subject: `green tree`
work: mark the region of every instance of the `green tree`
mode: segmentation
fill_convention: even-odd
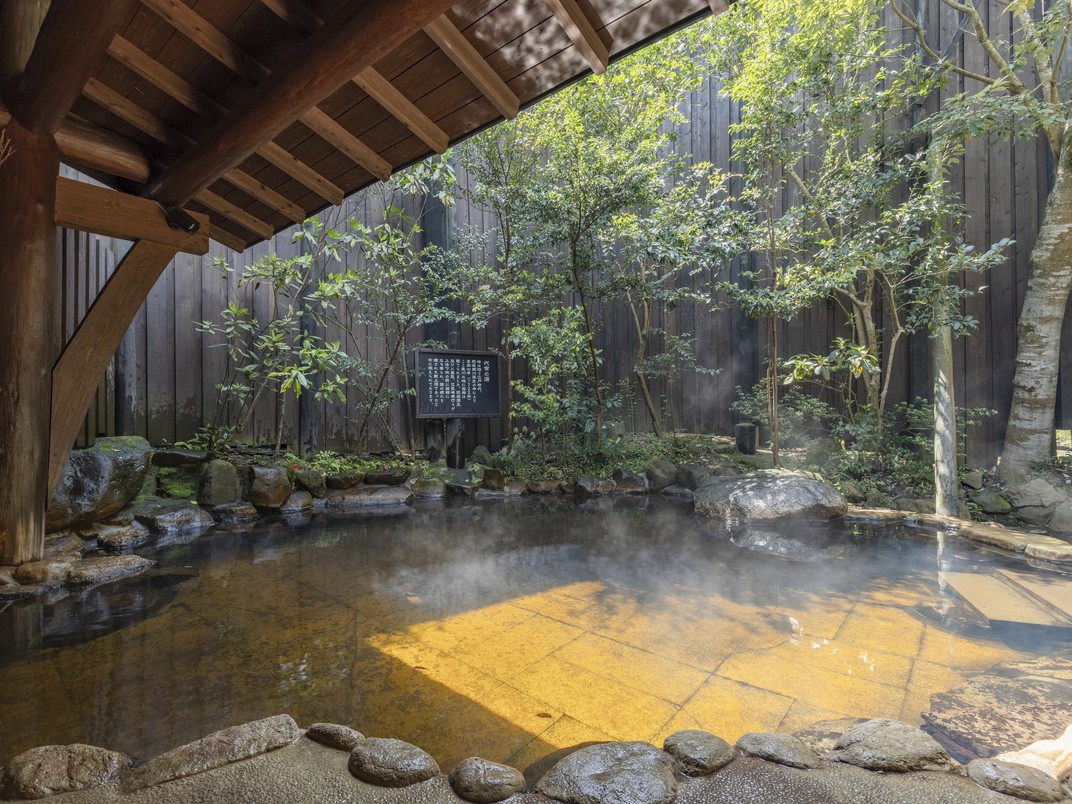
[[[492,209],[499,228],[499,272],[497,304],[510,327],[531,321],[538,308],[548,313],[564,301],[579,307],[586,348],[583,372],[595,403],[596,436],[603,432],[609,401],[597,339],[601,330],[598,305],[613,289],[602,274],[610,268],[603,246],[618,217],[653,206],[664,193],[672,161],[673,124],[683,120],[682,101],[703,79],[704,29],[695,29],[657,44],[537,104],[509,124],[484,132],[463,150],[463,162],[477,181],[471,197]],[[518,349],[520,334],[507,335],[505,349]]]
[[[921,68],[904,48],[889,45],[879,19],[879,6],[871,0],[848,0],[805,6],[785,0],[745,0],[721,21],[716,67],[726,74],[726,93],[742,104],[741,123],[735,127],[735,153],[745,166],[745,203],[755,216],[749,247],[762,256],[760,270],[744,274],[749,281],[726,289],[747,313],[768,318],[768,382],[774,447],[777,451],[777,396],[779,364],[776,320],[792,317],[822,298],[833,298],[843,304],[855,344],[840,343],[827,355],[803,355],[787,361],[788,381],[843,379],[849,391],[858,377],[864,384],[864,404],[880,433],[885,421],[891,368],[904,335],[942,323],[963,334],[975,324],[959,312],[963,291],[949,281],[955,270],[981,270],[1000,262],[1001,243],[981,254],[955,238],[963,211],[958,199],[947,191],[944,171],[932,169],[949,158],[947,147],[923,138],[909,124],[909,111],[939,86],[941,77]]]
[[[1062,65],[1072,31],[1072,11],[1066,2],[1038,6],[1030,0],[1009,0],[996,20],[988,20],[976,5],[950,0],[939,0],[963,19],[970,34],[967,40],[979,49],[989,66],[985,71],[970,70],[934,48],[913,8],[901,0],[892,0],[892,9],[915,33],[918,47],[940,73],[971,79],[980,88],[954,99],[944,110],[945,124],[965,136],[1008,136],[1042,134],[1054,161],[1054,180],[1031,255],[1027,290],[1017,329],[1017,355],[1011,408],[1000,465],[1002,475],[1016,479],[1051,452],[1063,319],[1072,288],[1072,239],[1067,235],[1072,219],[1072,148],[1067,147],[1072,130],[1072,92],[1062,76]],[[1012,29],[1009,39],[997,32]]]

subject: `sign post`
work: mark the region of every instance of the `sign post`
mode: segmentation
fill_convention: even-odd
[[[499,356],[493,353],[474,351],[418,349],[417,354],[416,391],[416,419],[441,419],[444,423],[444,448],[448,458],[448,466],[461,469],[464,465],[461,433],[464,428],[464,418],[501,417],[501,406],[499,376]],[[449,449],[454,444],[453,455]]]

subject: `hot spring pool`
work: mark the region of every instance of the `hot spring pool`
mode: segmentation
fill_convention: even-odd
[[[54,600],[12,603],[0,611],[0,763],[33,745],[86,742],[146,758],[229,725],[287,711],[304,727],[320,720],[348,724],[370,736],[391,736],[419,744],[446,767],[471,754],[523,767],[559,748],[593,740],[661,740],[681,728],[705,728],[732,742],[745,731],[793,731],[822,719],[847,716],[890,717],[918,724],[931,696],[1000,661],[1045,654],[1054,648],[1026,633],[998,634],[966,614],[942,574],[1025,566],[1022,561],[926,530],[841,526],[820,531],[816,547],[800,548],[798,530],[774,534],[706,532],[685,505],[663,500],[608,498],[580,505],[559,496],[422,504],[404,514],[267,522],[247,531],[210,531],[196,540],[145,552],[160,564],[147,576]]]

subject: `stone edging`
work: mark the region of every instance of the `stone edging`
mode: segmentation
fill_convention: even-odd
[[[898,800],[899,779],[942,789],[941,800],[953,789],[959,802],[990,801],[994,792],[1031,802],[1064,802],[1070,792],[1061,782],[1034,768],[996,759],[976,760],[960,767],[938,743],[914,726],[881,718],[862,722],[840,736],[831,746],[783,734],[755,733],[743,735],[734,747],[713,734],[697,730],[680,731],[668,737],[661,750],[645,742],[595,743],[531,766],[529,770],[548,768],[533,780],[511,767],[470,756],[444,775],[432,757],[415,746],[396,739],[367,738],[347,726],[316,723],[303,733],[288,715],[279,715],[222,730],[134,767],[128,756],[87,745],[47,746],[23,752],[0,770],[0,794],[5,800],[38,799],[81,790],[70,801],[87,804],[114,800],[116,792],[126,795],[160,787],[160,800],[167,800],[168,785],[183,781],[185,795],[197,791],[207,801],[219,780],[214,774],[232,764],[294,746],[302,741],[350,754],[346,766],[353,778],[331,780],[332,789],[344,788],[353,802],[379,801],[388,789],[413,789],[413,796],[388,800],[439,802],[528,802],[667,804],[677,801],[735,802],[735,786],[752,779],[759,788],[781,790],[782,801],[810,800],[807,790],[822,787],[827,804],[849,804],[859,799],[861,789],[876,793],[876,800]],[[258,771],[251,765],[242,777],[250,792],[258,790]],[[330,751],[320,759],[325,777],[339,772]]]

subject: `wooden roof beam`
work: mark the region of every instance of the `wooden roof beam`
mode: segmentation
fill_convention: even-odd
[[[104,63],[106,45],[137,8],[137,0],[52,0],[38,35],[25,70],[17,83],[11,105],[12,116],[24,127],[36,133],[55,134],[78,98],[85,83]]]
[[[180,150],[190,147],[193,141],[181,132],[177,131],[96,79],[90,79],[85,88],[85,96],[121,119],[165,145]],[[274,231],[270,225],[210,192],[205,198],[211,199],[211,203],[203,198],[196,197],[201,203],[242,226],[252,233],[268,238]],[[289,207],[294,214],[290,217],[295,223],[304,220],[304,213],[300,208],[243,172],[233,168],[220,177],[237,186],[263,187],[268,192],[264,198],[253,192],[245,191],[252,197],[270,206],[273,200],[285,208]],[[282,214],[288,214],[281,209],[276,209]]]
[[[143,0],[149,6],[186,37],[223,65],[257,85],[264,81],[270,74],[269,69],[183,3],[176,0]],[[314,105],[298,117],[304,125],[378,179],[384,180],[390,176],[391,166],[370,148]]]
[[[148,156],[136,145],[114,134],[69,116],[55,133],[55,139],[62,161],[75,165],[144,184],[151,174],[151,166]],[[10,111],[0,101],[0,128],[5,127],[11,120]]]
[[[553,14],[588,63],[594,74],[603,74],[609,62],[609,51],[598,34],[595,27],[575,0],[545,0]]]
[[[727,0],[708,0],[708,4],[713,15],[716,15],[725,12],[728,8]]]
[[[437,153],[443,153],[449,145],[449,136],[381,74],[370,66],[352,78],[353,82],[429,147]],[[302,29],[307,33],[311,33],[323,26],[318,16],[297,0],[260,0],[264,5],[286,23]]]
[[[520,106],[519,99],[458,28],[444,15],[425,26],[425,32],[475,86],[495,107],[505,118],[511,119],[517,116]]]
[[[109,55],[166,94],[192,111],[211,121],[217,120],[226,114],[226,108],[141,50],[135,45],[118,34],[109,46]],[[332,205],[340,205],[344,198],[343,190],[274,143],[268,143],[256,153]]]
[[[245,159],[352,79],[354,75],[390,53],[429,21],[446,10],[454,0],[349,0],[321,28],[293,49],[280,68],[261,81],[194,146],[149,185],[148,192],[163,203],[172,204],[186,200],[209,185],[224,172]],[[154,7],[164,0],[145,0]]]

